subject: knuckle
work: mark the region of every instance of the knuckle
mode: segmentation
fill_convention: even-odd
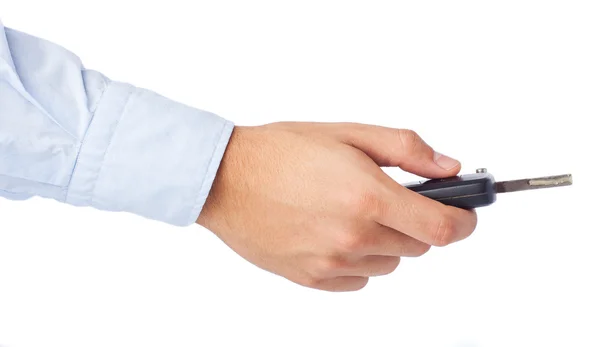
[[[347,213],[354,214],[358,213],[363,208],[363,197],[359,194],[357,194],[357,189],[347,189],[340,197],[340,201],[341,207],[345,209]]]
[[[413,153],[421,142],[421,138],[415,131],[407,129],[398,129],[398,137],[401,143],[402,150],[406,153]]]
[[[347,233],[342,233],[342,236],[339,237],[337,241],[339,250],[345,254],[353,254],[359,252],[365,248],[367,243],[364,236],[358,233],[345,232]]]
[[[356,286],[356,287],[351,290],[355,291],[358,291],[366,287],[369,281],[369,278],[367,277],[363,277]]]
[[[311,275],[307,275],[300,278],[295,281],[295,282],[303,286],[310,288],[317,288],[321,285],[322,279],[316,276]]]
[[[438,221],[438,223],[433,233],[433,245],[440,247],[446,246],[452,243],[455,238],[457,234],[457,229],[456,224],[453,219],[445,215]]]
[[[358,193],[354,203],[354,211],[360,215],[369,219],[375,219],[381,217],[385,209],[385,205],[384,203],[375,189],[364,189]]]
[[[401,258],[399,257],[395,257],[395,258],[388,262],[384,268],[382,272],[383,275],[391,274],[393,272],[397,269],[400,264]]]
[[[415,246],[414,252],[414,256],[418,256],[417,257],[421,256],[425,254],[431,249],[431,245],[429,245],[425,243],[419,243],[419,244]]]
[[[354,292],[359,291],[366,287],[369,281],[369,277],[355,277],[350,280],[346,281],[345,281],[338,286],[335,286],[335,288],[330,288],[330,290],[338,292]]]
[[[317,266],[316,272],[324,277],[329,275],[334,274],[340,270],[345,268],[346,266],[345,262],[341,258],[332,256],[328,256],[320,259],[319,263]]]
[[[354,191],[349,199],[349,203],[351,208],[352,208],[353,212],[359,212],[364,211],[370,208],[374,203],[374,198],[373,194],[366,189],[354,189]]]

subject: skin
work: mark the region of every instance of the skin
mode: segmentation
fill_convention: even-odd
[[[283,122],[251,127],[238,126],[234,130],[207,201],[196,223],[211,231],[242,257],[259,267],[303,286],[328,291],[354,291],[363,288],[371,277],[389,274],[396,269],[402,257],[418,257],[427,252],[431,246],[442,247],[466,238],[474,231],[477,221],[475,212],[447,206],[424,197],[405,188],[385,174],[381,167],[397,167],[423,177],[434,178],[454,176],[460,171],[460,162],[437,153],[414,131],[350,123],[307,123]]]

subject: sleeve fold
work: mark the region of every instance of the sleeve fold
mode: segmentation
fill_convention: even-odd
[[[74,54],[55,44],[5,27],[0,23],[0,197],[18,200],[39,196],[78,206],[90,206],[101,210],[127,212],[174,225],[185,226],[195,222],[206,200],[234,127],[233,123],[212,113],[191,107],[148,90],[126,83],[112,80],[97,71],[85,69]]]

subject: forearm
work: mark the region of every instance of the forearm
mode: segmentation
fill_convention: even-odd
[[[23,199],[39,196],[79,206],[90,206],[104,210],[128,212],[175,225],[188,225],[196,220],[205,202],[233,128],[232,123],[214,114],[199,110],[130,84],[114,81],[99,72],[86,69],[77,56],[57,45],[15,30],[5,28],[0,25],[0,159],[0,195],[9,199]]]

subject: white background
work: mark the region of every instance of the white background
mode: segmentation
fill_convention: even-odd
[[[419,259],[405,259],[393,275],[372,279],[366,289],[350,293],[330,293],[303,288],[248,264],[202,227],[177,228],[125,214],[101,212],[40,199],[18,202],[0,200],[0,347],[179,346],[499,346],[600,346],[600,228],[598,220],[598,147],[600,103],[600,7],[597,1],[183,1],[68,1],[0,0],[0,15],[5,25],[55,42],[78,54],[87,67],[98,70],[115,79],[129,82],[246,125],[285,120],[320,121],[351,121],[414,129],[438,150],[462,160],[465,173],[484,166],[500,180],[566,173],[573,173],[574,186],[499,196],[497,204],[480,210],[477,231],[464,242],[431,251]],[[387,171],[401,183],[416,177],[391,169]]]

